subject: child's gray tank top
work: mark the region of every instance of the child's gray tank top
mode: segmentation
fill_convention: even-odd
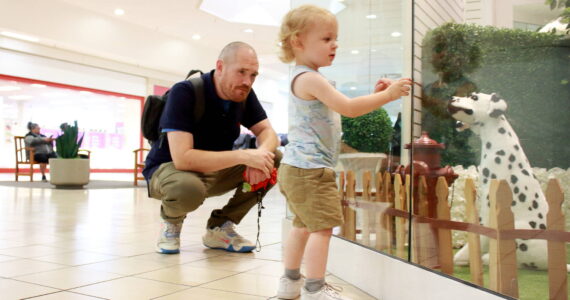
[[[288,138],[289,142],[285,148],[285,153],[282,162],[286,164],[300,168],[310,169],[326,167],[329,168],[334,168],[337,163],[340,146],[341,123],[339,114],[331,109],[319,100],[304,100],[295,96],[292,89],[292,84],[297,76],[306,72],[315,72],[320,73],[306,66],[299,65],[294,68],[291,81],[289,88],[288,118],[289,126]],[[330,83],[334,86],[334,82]]]

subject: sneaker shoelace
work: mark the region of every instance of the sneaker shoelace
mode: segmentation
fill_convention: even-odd
[[[340,294],[342,291],[343,290],[342,287],[334,286],[327,283],[325,283],[324,289],[324,293],[325,293],[336,299],[343,299]]]
[[[238,236],[240,235],[235,231],[235,227],[234,223],[228,221],[219,228],[231,237]]]
[[[166,237],[169,238],[177,238],[180,236],[181,228],[182,227],[181,224],[175,224],[167,222],[165,222],[166,229],[165,234]]]
[[[231,222],[228,221],[220,227],[221,230],[225,232],[228,236],[232,238],[237,242],[242,242],[246,241],[246,239],[235,231],[235,224]]]

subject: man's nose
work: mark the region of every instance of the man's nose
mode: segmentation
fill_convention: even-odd
[[[245,85],[249,87],[253,84],[253,79],[252,79],[247,76],[242,80],[242,85]]]

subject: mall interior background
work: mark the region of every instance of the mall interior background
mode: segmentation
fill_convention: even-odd
[[[76,120],[86,135],[83,147],[92,150],[92,169],[124,172],[132,167],[132,150],[145,145],[139,129],[142,100],[147,95],[166,88],[183,78],[190,69],[211,70],[221,48],[230,41],[241,40],[250,43],[257,51],[260,63],[260,76],[253,86],[278,134],[287,132],[287,109],[289,66],[278,61],[276,36],[280,19],[290,7],[308,3],[324,6],[336,14],[340,24],[338,53],[333,66],[322,69],[323,74],[336,82],[336,87],[348,96],[369,94],[374,82],[381,77],[396,78],[413,75],[416,83],[413,96],[396,101],[384,107],[393,125],[400,113],[402,117],[402,146],[418,136],[425,127],[422,120],[434,120],[432,112],[421,107],[426,87],[441,79],[430,58],[426,56],[424,44],[428,31],[449,22],[460,24],[473,24],[534,32],[560,15],[561,9],[551,9],[541,0],[445,0],[427,1],[375,0],[243,1],[221,0],[166,0],[162,1],[110,0],[91,1],[87,0],[0,0],[0,160],[0,170],[8,173],[13,166],[13,136],[25,134],[27,121],[39,123],[46,135],[56,134],[59,124]],[[515,117],[512,121],[527,152],[531,165],[545,169],[537,176],[547,178],[553,169],[568,170],[568,164],[547,157],[568,157],[568,139],[556,140],[561,131],[556,121],[549,129],[531,135],[520,116],[533,116],[531,121],[548,123],[561,118],[555,112],[568,111],[568,103],[553,101],[546,102],[551,109],[556,103],[563,105],[562,109],[540,110],[540,116],[535,114],[536,103],[517,102],[517,90],[506,85],[494,86],[488,82],[491,75],[474,72],[470,77],[481,91],[505,94]],[[567,59],[557,63],[555,58],[543,59],[553,65],[552,72],[540,78],[533,77],[532,70],[512,78],[516,81],[548,83],[548,88],[569,95]],[[478,163],[479,146],[476,136],[464,138],[464,148],[455,148],[460,152],[469,152],[474,159],[464,164],[452,159],[443,162],[467,168]],[[444,123],[433,122],[431,129],[440,142],[457,147],[447,135],[437,135]],[[546,136],[554,146],[539,146],[535,140]],[[507,63],[509,67],[529,63],[528,58]],[[567,191],[570,176],[560,173],[562,183]],[[407,154],[402,148],[402,163],[406,164]],[[486,64],[481,70],[497,70]],[[568,52],[567,45],[558,56]],[[541,63],[540,57],[530,63]],[[544,282],[545,274],[538,276]]]

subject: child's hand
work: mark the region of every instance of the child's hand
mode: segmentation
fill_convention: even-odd
[[[394,82],[388,87],[386,91],[390,96],[390,100],[395,100],[403,96],[408,96],[411,89],[412,81],[410,78],[402,78]]]
[[[386,78],[382,78],[377,81],[377,82],[374,89],[374,93],[382,92],[383,91],[390,86],[393,82],[393,80]]]

